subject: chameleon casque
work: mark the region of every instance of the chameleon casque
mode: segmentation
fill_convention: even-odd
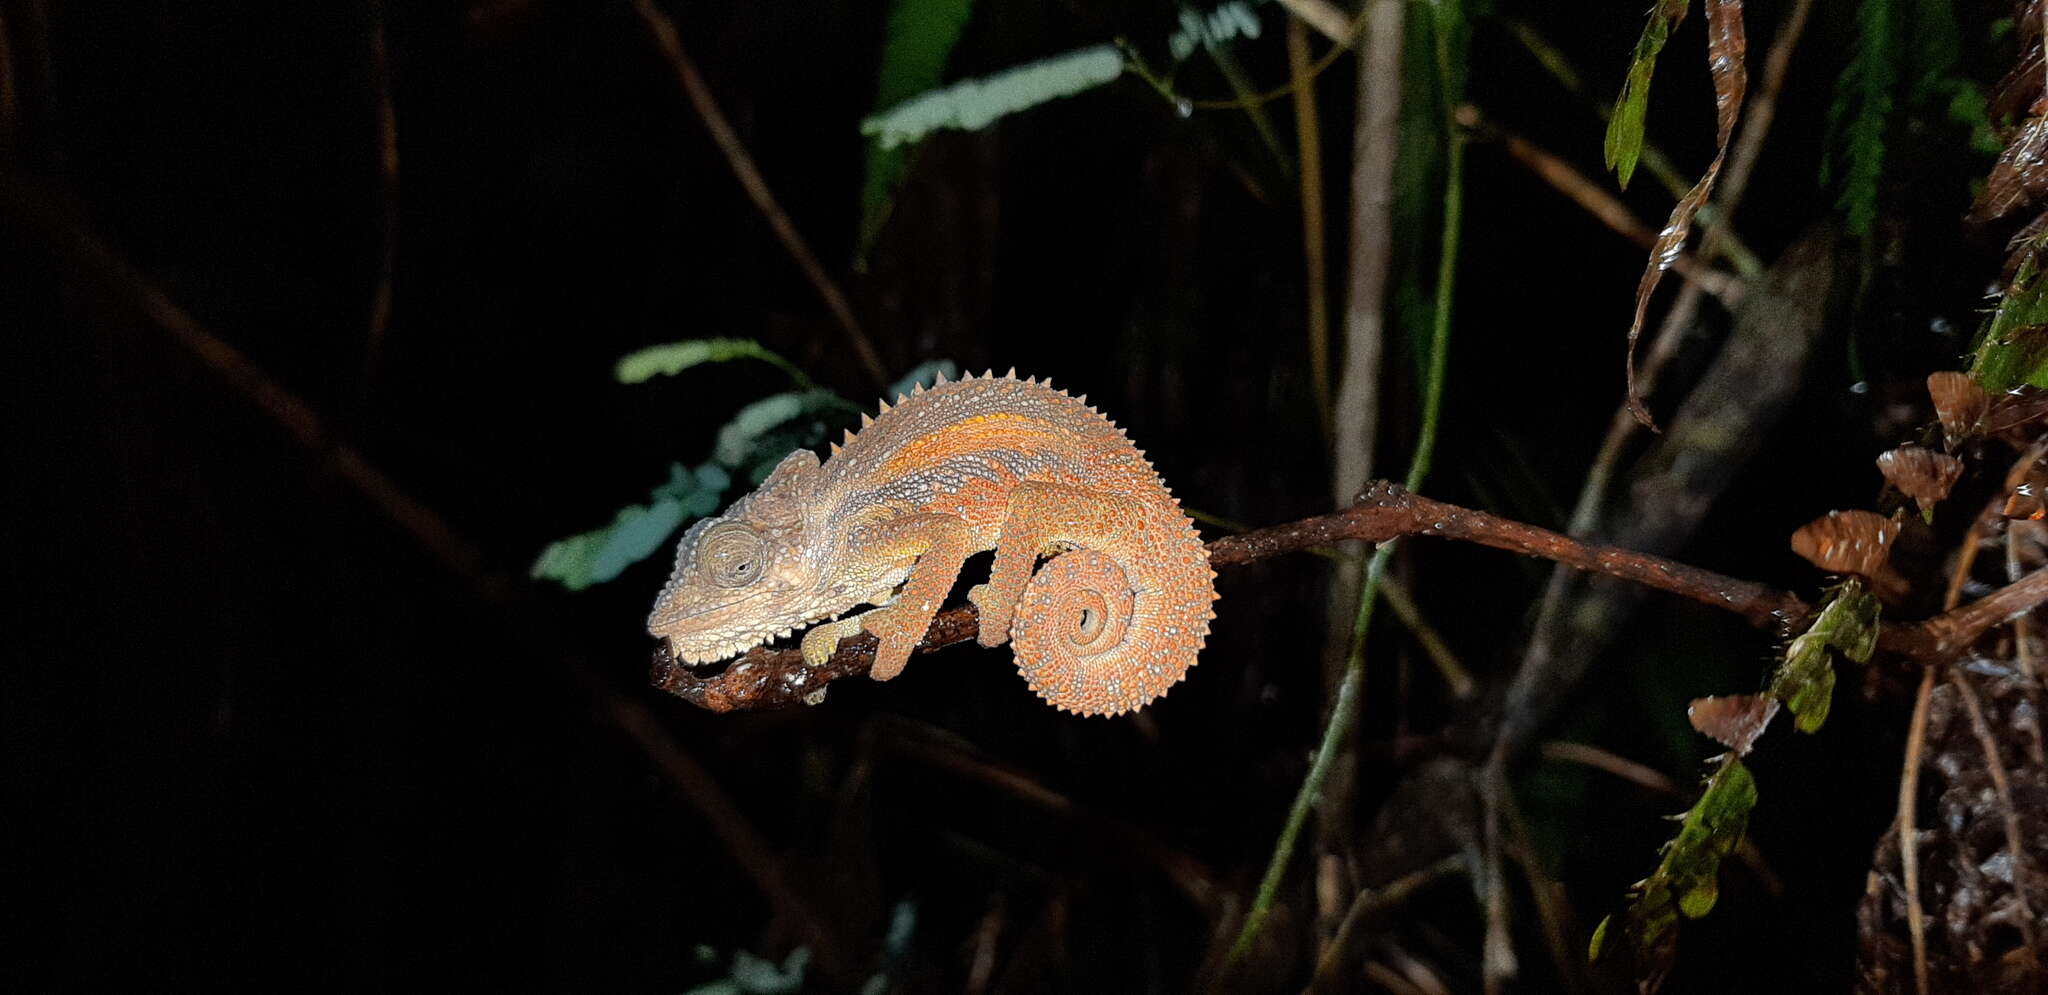
[[[990,581],[971,589],[983,647],[1011,641],[1019,669],[1034,691],[1055,707],[1088,715],[1114,715],[1146,705],[1182,678],[1206,642],[1216,594],[1206,550],[1188,518],[1146,458],[1117,426],[1085,402],[1041,382],[1017,379],[1014,372],[966,378],[886,402],[822,462],[808,449],[792,453],[750,494],[719,515],[691,526],[679,543],[674,573],[658,597],[647,627],[684,664],[719,661],[823,619],[801,637],[802,655],[814,667],[830,657],[841,640],[866,630],[880,639],[870,676],[884,681],[900,673],[971,554],[995,549]],[[838,619],[861,604],[880,607]]]

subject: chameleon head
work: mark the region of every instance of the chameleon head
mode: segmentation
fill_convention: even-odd
[[[651,635],[668,641],[673,658],[686,664],[720,660],[785,634],[799,626],[847,607],[829,604],[818,583],[819,566],[806,554],[804,511],[819,481],[820,462],[814,453],[799,450],[786,458],[755,492],[740,500],[720,516],[701,521],[688,530],[680,542],[674,572],[658,598],[647,624]]]

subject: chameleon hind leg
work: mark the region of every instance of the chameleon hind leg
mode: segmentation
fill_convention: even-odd
[[[1115,554],[1128,551],[1146,515],[1139,503],[1121,496],[1058,483],[1025,482],[1011,493],[1009,512],[1001,528],[989,583],[973,587],[967,596],[979,609],[979,642],[986,648],[1007,641],[1018,602],[1040,556],[1072,548],[1091,548]]]
[[[875,527],[873,536],[856,551],[858,555],[892,558],[917,557],[902,590],[892,603],[865,613],[812,628],[802,639],[802,650],[807,663],[820,666],[835,651],[839,642],[863,630],[875,634],[880,641],[869,677],[886,681],[900,673],[961,570],[962,563],[973,551],[973,531],[965,519],[953,515],[921,514],[902,517]]]

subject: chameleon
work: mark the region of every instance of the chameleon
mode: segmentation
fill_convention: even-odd
[[[673,574],[658,596],[646,627],[683,664],[715,663],[818,622],[801,636],[801,653],[809,666],[823,665],[841,641],[865,631],[879,638],[870,677],[886,681],[900,674],[971,554],[995,549],[989,580],[967,592],[979,615],[979,643],[989,648],[1009,640],[1022,677],[1046,703],[1083,715],[1115,715],[1142,707],[1181,681],[1206,643],[1217,595],[1206,549],[1172,493],[1123,430],[1085,401],[1011,371],[915,388],[848,431],[823,462],[809,449],[790,453],[755,490],[720,514],[692,525],[678,543]]]

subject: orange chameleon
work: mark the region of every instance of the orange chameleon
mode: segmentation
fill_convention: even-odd
[[[1143,707],[1182,678],[1206,642],[1216,596],[1206,550],[1172,494],[1122,430],[1084,402],[1034,380],[1018,380],[1013,372],[969,377],[899,398],[836,445],[823,465],[811,451],[792,452],[755,491],[718,516],[695,524],[679,542],[675,571],[659,596],[647,625],[681,663],[717,661],[867,603],[880,607],[810,628],[801,639],[802,654],[813,667],[829,659],[840,641],[864,630],[880,638],[870,676],[884,681],[900,673],[970,554],[996,550],[990,581],[971,590],[983,647],[1011,640],[1020,671],[1035,692],[1053,706],[1085,715],[1113,715]]]

